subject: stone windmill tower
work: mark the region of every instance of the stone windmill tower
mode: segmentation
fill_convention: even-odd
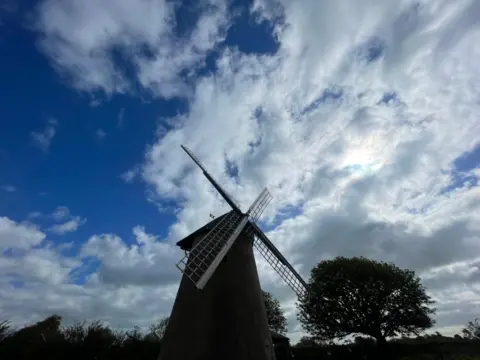
[[[162,343],[159,360],[194,360],[229,359],[270,360],[274,358],[273,347],[253,252],[253,246],[257,249],[280,276],[300,297],[307,291],[305,282],[259,227],[256,222],[272,198],[266,187],[244,214],[240,208],[212,177],[189,149],[181,146],[201,169],[203,173],[230,206],[232,210],[215,219],[177,243],[187,253],[177,264],[183,275],[165,334]]]

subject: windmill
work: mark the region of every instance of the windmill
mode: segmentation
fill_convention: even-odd
[[[159,360],[184,359],[252,359],[265,360],[274,358],[273,348],[253,253],[253,246],[300,298],[304,295],[307,287],[306,283],[260,228],[257,222],[272,197],[266,187],[260,194],[244,214],[239,206],[213,178],[204,167],[191,150],[182,145],[183,149],[203,172],[205,176],[230,206],[232,210],[218,217],[177,243],[187,254],[176,264],[183,275],[162,344]]]

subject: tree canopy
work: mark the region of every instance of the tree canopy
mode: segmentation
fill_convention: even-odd
[[[145,337],[151,341],[158,341],[162,340],[169,322],[169,317],[164,317],[154,324],[151,325],[149,329],[151,331]]]
[[[0,359],[36,359],[40,358],[53,359],[121,359],[157,359],[161,344],[157,337],[147,332],[145,335],[137,325],[131,329],[127,330],[111,329],[107,323],[100,321],[84,322],[78,322],[64,326],[60,325],[62,318],[56,314],[43,320],[19,329],[12,329],[8,321],[0,321]],[[152,325],[150,329],[160,329],[159,324],[168,324],[168,320],[163,319],[157,324]]]
[[[267,316],[268,323],[270,329],[278,333],[283,334],[287,333],[287,322],[282,309],[281,309],[279,301],[271,294],[262,290]]]
[[[299,313],[298,318],[304,329],[316,338],[324,340],[340,339],[349,335],[362,334],[374,337],[380,345],[386,342],[386,338],[401,335],[416,334],[433,326],[434,322],[430,316],[436,311],[430,307],[433,303],[413,271],[401,269],[391,263],[379,262],[361,257],[348,258],[338,257],[334,259],[322,261],[312,269],[308,287],[307,295],[299,300]]]
[[[12,331],[10,327],[10,323],[7,321],[1,321],[0,324],[0,344],[7,338],[11,335]]]
[[[305,347],[309,348],[316,347],[320,346],[319,342],[314,339],[311,337],[306,336],[302,336],[299,340],[299,341],[293,346],[298,348]]]
[[[477,318],[472,321],[470,321],[467,325],[462,331],[463,334],[465,338],[472,339],[480,339],[480,319]]]

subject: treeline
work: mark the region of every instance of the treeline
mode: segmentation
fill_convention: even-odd
[[[462,333],[451,338],[438,334],[418,336],[434,326],[434,303],[413,271],[399,268],[392,263],[380,262],[361,257],[338,257],[334,259],[321,261],[312,269],[307,291],[298,301],[298,319],[308,336],[293,347],[294,360],[325,359],[406,359],[480,360],[474,357],[480,354],[480,321],[476,319],[468,323]],[[33,325],[19,329],[12,329],[7,322],[0,323],[0,359],[35,359],[39,358],[58,359],[156,359],[161,349],[161,341],[168,323],[168,318],[164,318],[144,332],[137,327],[127,331],[113,330],[102,322],[78,323],[65,327],[61,326],[61,316],[54,315]],[[286,333],[286,320],[279,303],[271,294],[263,292],[268,321],[271,330],[281,333]],[[341,345],[332,344],[352,337],[355,341]]]
[[[89,359],[102,360],[113,359],[117,360],[128,359],[156,360],[160,352],[162,339],[169,321],[169,317],[163,318],[149,327],[148,331],[143,331],[138,327],[124,331],[114,330],[101,321],[88,322],[78,322],[68,326],[62,326],[62,316],[52,315],[46,319],[20,329],[13,328],[8,321],[0,321],[0,359],[34,359],[43,358],[52,360],[59,359]],[[280,306],[279,301],[268,292],[262,291],[270,329],[282,334],[286,332],[286,319]]]
[[[46,359],[94,359],[98,360],[107,359],[157,359],[160,349],[162,336],[168,322],[168,318],[163,319],[150,327],[149,331],[143,333],[138,327],[125,331],[113,330],[107,325],[99,321],[88,323],[84,322],[66,326],[61,326],[61,317],[56,314],[34,324],[18,329],[13,329],[7,321],[0,322],[0,359],[17,359],[28,360],[41,358]]]
[[[480,360],[480,339],[468,338],[457,335],[453,337],[447,337],[437,333],[430,335],[420,336],[412,338],[399,338],[388,341],[388,353],[379,353],[376,344],[375,339],[357,337],[354,341],[341,345],[335,345],[321,344],[317,343],[311,339],[304,338],[292,348],[296,360],[318,360],[323,359],[334,360],[338,359],[347,360],[368,360],[372,359],[413,360]]]
[[[12,359],[31,360],[41,358],[49,359],[116,360],[129,359],[156,360],[160,352],[162,338],[169,319],[165,318],[154,324],[145,332],[136,327],[126,331],[114,330],[100,321],[76,323],[68,326],[61,326],[61,316],[54,315],[32,325],[19,329],[12,328],[7,321],[0,322],[0,359]],[[478,338],[478,321],[469,323],[477,327],[467,326],[462,335],[447,337],[438,333],[410,338],[404,337],[388,341],[390,352],[389,359],[416,360],[480,360],[480,338]],[[354,340],[341,345],[332,345],[304,336],[292,349],[295,360],[346,359],[378,359],[376,339],[357,336]],[[288,359],[285,357],[277,356],[278,360]]]

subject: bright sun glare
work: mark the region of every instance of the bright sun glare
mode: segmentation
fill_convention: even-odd
[[[382,166],[382,162],[375,149],[370,148],[366,148],[356,147],[348,152],[344,158],[342,166],[352,169],[354,173],[361,174],[371,171],[377,170]]]

